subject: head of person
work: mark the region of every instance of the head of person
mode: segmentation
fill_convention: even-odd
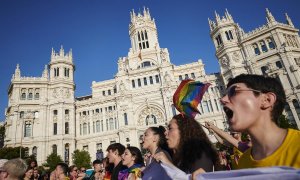
[[[131,146],[126,148],[124,154],[122,156],[122,164],[128,167],[130,167],[134,165],[135,164],[143,165],[144,163],[143,158],[141,152],[137,147]]]
[[[69,169],[68,170],[68,165],[65,163],[58,163],[56,166],[56,167],[55,171],[57,176],[60,177],[61,177],[61,175],[67,176],[68,171]]]
[[[25,161],[19,158],[15,159],[8,160],[5,164],[4,162],[3,171],[1,173],[1,177],[3,172],[4,179],[5,178],[10,179],[19,179],[23,177],[26,171],[28,166],[27,165]]]
[[[143,138],[143,148],[146,149],[150,150],[152,149],[156,150],[158,148],[166,149],[168,148],[165,135],[165,131],[166,131],[164,127],[162,126],[158,126],[160,127],[149,127],[145,132]]]
[[[37,166],[37,161],[35,159],[31,159],[29,162],[29,166],[32,168],[38,167]]]
[[[93,163],[93,167],[95,172],[101,172],[102,171],[104,167],[103,166],[103,161],[102,161],[98,159],[96,160],[94,160]]]
[[[81,167],[80,170],[81,173],[86,173],[86,168],[85,167]]]
[[[109,145],[106,151],[107,151],[107,157],[109,158],[109,162],[112,163],[119,163],[121,161],[121,157],[125,150],[125,146],[121,145],[123,144],[118,143],[114,143]]]
[[[4,175],[5,172],[3,167],[5,162],[9,161],[6,159],[0,159],[0,179],[4,179],[5,178]]]
[[[31,179],[33,176],[33,171],[32,167],[28,166],[28,167],[24,175],[24,178]]]
[[[77,177],[78,175],[78,168],[74,165],[73,165],[69,167],[69,175],[72,177]]]
[[[173,117],[168,126],[168,130],[166,134],[167,141],[169,148],[174,151],[173,160],[174,164],[184,171],[189,170],[193,164],[196,160],[201,158],[203,153],[205,153],[207,157],[211,160],[213,164],[216,164],[218,159],[218,154],[209,140],[205,132],[199,123],[195,119],[182,114],[178,114]]]
[[[276,79],[271,77],[267,77],[260,75],[246,74],[242,74],[230,80],[227,86],[227,93],[221,100],[224,107],[224,110],[228,118],[231,129],[235,131],[247,131],[251,126],[255,124],[259,121],[269,119],[276,124],[280,115],[282,114],[284,107],[286,103],[286,96],[282,84]],[[266,123],[265,121],[260,123]]]
[[[33,176],[34,178],[38,178],[39,176],[39,172],[37,168],[34,168],[33,171]]]

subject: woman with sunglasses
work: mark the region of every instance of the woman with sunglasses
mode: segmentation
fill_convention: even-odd
[[[206,134],[199,123],[194,119],[184,115],[180,114],[173,117],[168,126],[168,130],[166,134],[167,141],[169,148],[173,150],[173,157],[171,163],[162,152],[154,155],[155,159],[163,162],[170,165],[172,163],[178,168],[188,174],[190,174],[197,170],[201,168],[203,170],[207,172],[211,172],[215,170],[215,169],[218,164],[218,154],[209,140]]]
[[[166,140],[165,133],[166,129],[162,126],[158,126],[160,127],[149,127],[145,132],[143,138],[143,149],[149,150],[150,154],[146,162],[146,167],[143,171],[143,174],[142,179],[171,179],[169,177],[161,166],[152,156],[156,154],[156,153],[163,152],[165,153],[169,160],[171,160],[171,156],[169,155],[170,149],[169,150]]]
[[[230,80],[227,86],[228,88],[227,93],[221,100],[231,129],[235,131],[246,132],[250,135],[252,143],[252,147],[245,151],[239,160],[238,168],[249,168],[273,166],[288,166],[298,168],[300,168],[300,146],[299,142],[300,136],[300,131],[289,129],[283,129],[278,126],[278,120],[283,111],[285,105],[287,104],[285,92],[281,83],[275,78],[258,75],[242,74]]]

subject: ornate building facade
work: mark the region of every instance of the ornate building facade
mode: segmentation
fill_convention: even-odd
[[[75,68],[71,51],[65,53],[62,47],[58,53],[52,50],[50,63],[45,68],[41,77],[22,77],[20,68],[18,64],[12,79],[8,92],[9,100],[6,112],[6,132],[5,145],[10,147],[19,146],[27,147],[27,153],[36,155],[38,162],[42,163],[50,153],[55,152],[60,155],[66,162],[70,162],[71,154],[75,149],[83,149],[89,151],[92,159],[96,159],[100,151],[105,151],[109,144],[116,142],[140,147],[140,140],[146,128],[152,126],[165,125],[177,113],[172,104],[172,97],[181,80],[188,78],[203,82],[212,83],[198,108],[201,113],[197,120],[201,123],[205,121],[212,121],[219,127],[224,129],[228,125],[219,100],[225,88],[224,84],[231,78],[241,73],[265,74],[277,77],[284,84],[288,97],[288,104],[285,109],[288,117],[300,127],[299,122],[299,66],[300,48],[298,30],[293,25],[289,17],[287,15],[287,24],[278,23],[268,10],[267,13],[268,24],[246,34],[227,11],[222,19],[216,12],[216,21],[209,20],[210,34],[216,48],[216,55],[220,64],[220,73],[206,74],[202,60],[178,66],[173,64],[170,59],[168,49],[160,47],[156,25],[147,8],[141,13],[130,12],[131,20],[129,27],[129,34],[131,45],[127,56],[118,59],[118,71],[113,79],[99,82],[92,82],[92,94],[81,97],[74,97],[75,86],[73,77]]]
[[[275,77],[283,84],[287,97],[287,103],[285,107],[285,114],[290,121],[300,127],[300,108],[299,104],[300,100],[300,48],[299,29],[295,28],[290,17],[286,14],[286,23],[281,23],[276,20],[270,11],[266,8],[266,14],[267,24],[257,28],[251,32],[245,33],[238,23],[234,22],[233,18],[226,9],[225,16],[221,17],[215,12],[215,22],[209,19],[210,35],[214,43],[216,50],[216,56],[218,59],[220,66],[220,73],[224,82],[227,83],[229,79],[239,74],[243,73],[260,74]]]
[[[65,53],[62,47],[58,53],[52,50],[50,64],[46,66],[41,77],[22,77],[20,69],[18,65],[12,78],[8,93],[9,101],[6,111],[6,133],[5,146],[22,146],[28,148],[27,153],[36,155],[38,162],[43,162],[50,153],[55,152],[63,157],[66,162],[70,162],[71,154],[75,149],[83,149],[89,151],[92,159],[96,159],[100,151],[105,151],[109,144],[115,142],[140,147],[140,140],[146,128],[151,126],[166,125],[176,112],[172,104],[172,97],[182,79],[189,78],[212,84],[199,106],[201,122],[212,121],[223,129],[225,124],[225,116],[222,111],[220,101],[220,89],[225,89],[219,74],[206,75],[202,60],[187,64],[177,66],[171,63],[168,50],[160,47],[156,25],[148,9],[144,9],[142,13],[131,12],[131,22],[129,26],[129,34],[131,45],[127,56],[118,59],[118,71],[113,79],[99,82],[92,82],[92,94],[81,97],[74,97],[74,82],[73,77],[75,68],[73,61],[72,52]]]

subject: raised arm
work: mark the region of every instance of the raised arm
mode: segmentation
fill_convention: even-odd
[[[223,139],[225,140],[232,145],[237,148],[238,148],[239,144],[239,141],[233,137],[229,134],[215,126],[213,123],[209,122],[205,122],[205,126],[208,130],[213,131],[217,135],[216,137],[218,141],[222,144],[225,142],[223,140],[221,143],[217,137],[218,136]]]

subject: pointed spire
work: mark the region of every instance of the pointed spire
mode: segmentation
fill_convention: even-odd
[[[266,9],[267,17],[266,17],[268,22],[273,23],[271,22],[276,22],[275,18],[273,16],[269,10],[268,9],[267,7]]]
[[[286,12],[285,14],[286,20],[288,25],[292,26],[293,28],[294,26],[292,21]]]
[[[220,23],[220,17],[215,10],[215,16],[217,24],[219,21]]]
[[[21,73],[20,68],[18,63],[15,70],[14,78],[15,77],[16,78],[20,78],[21,77]]]
[[[225,16],[227,19],[228,20],[233,21],[233,19],[231,15],[231,13],[230,15],[228,11],[226,7],[225,12]]]
[[[60,56],[64,56],[64,50],[62,45],[61,44],[60,55]]]
[[[210,18],[208,18],[208,21],[211,32],[213,28],[212,25],[212,20],[211,22]]]
[[[71,48],[68,54],[69,60],[72,61],[72,50]]]

